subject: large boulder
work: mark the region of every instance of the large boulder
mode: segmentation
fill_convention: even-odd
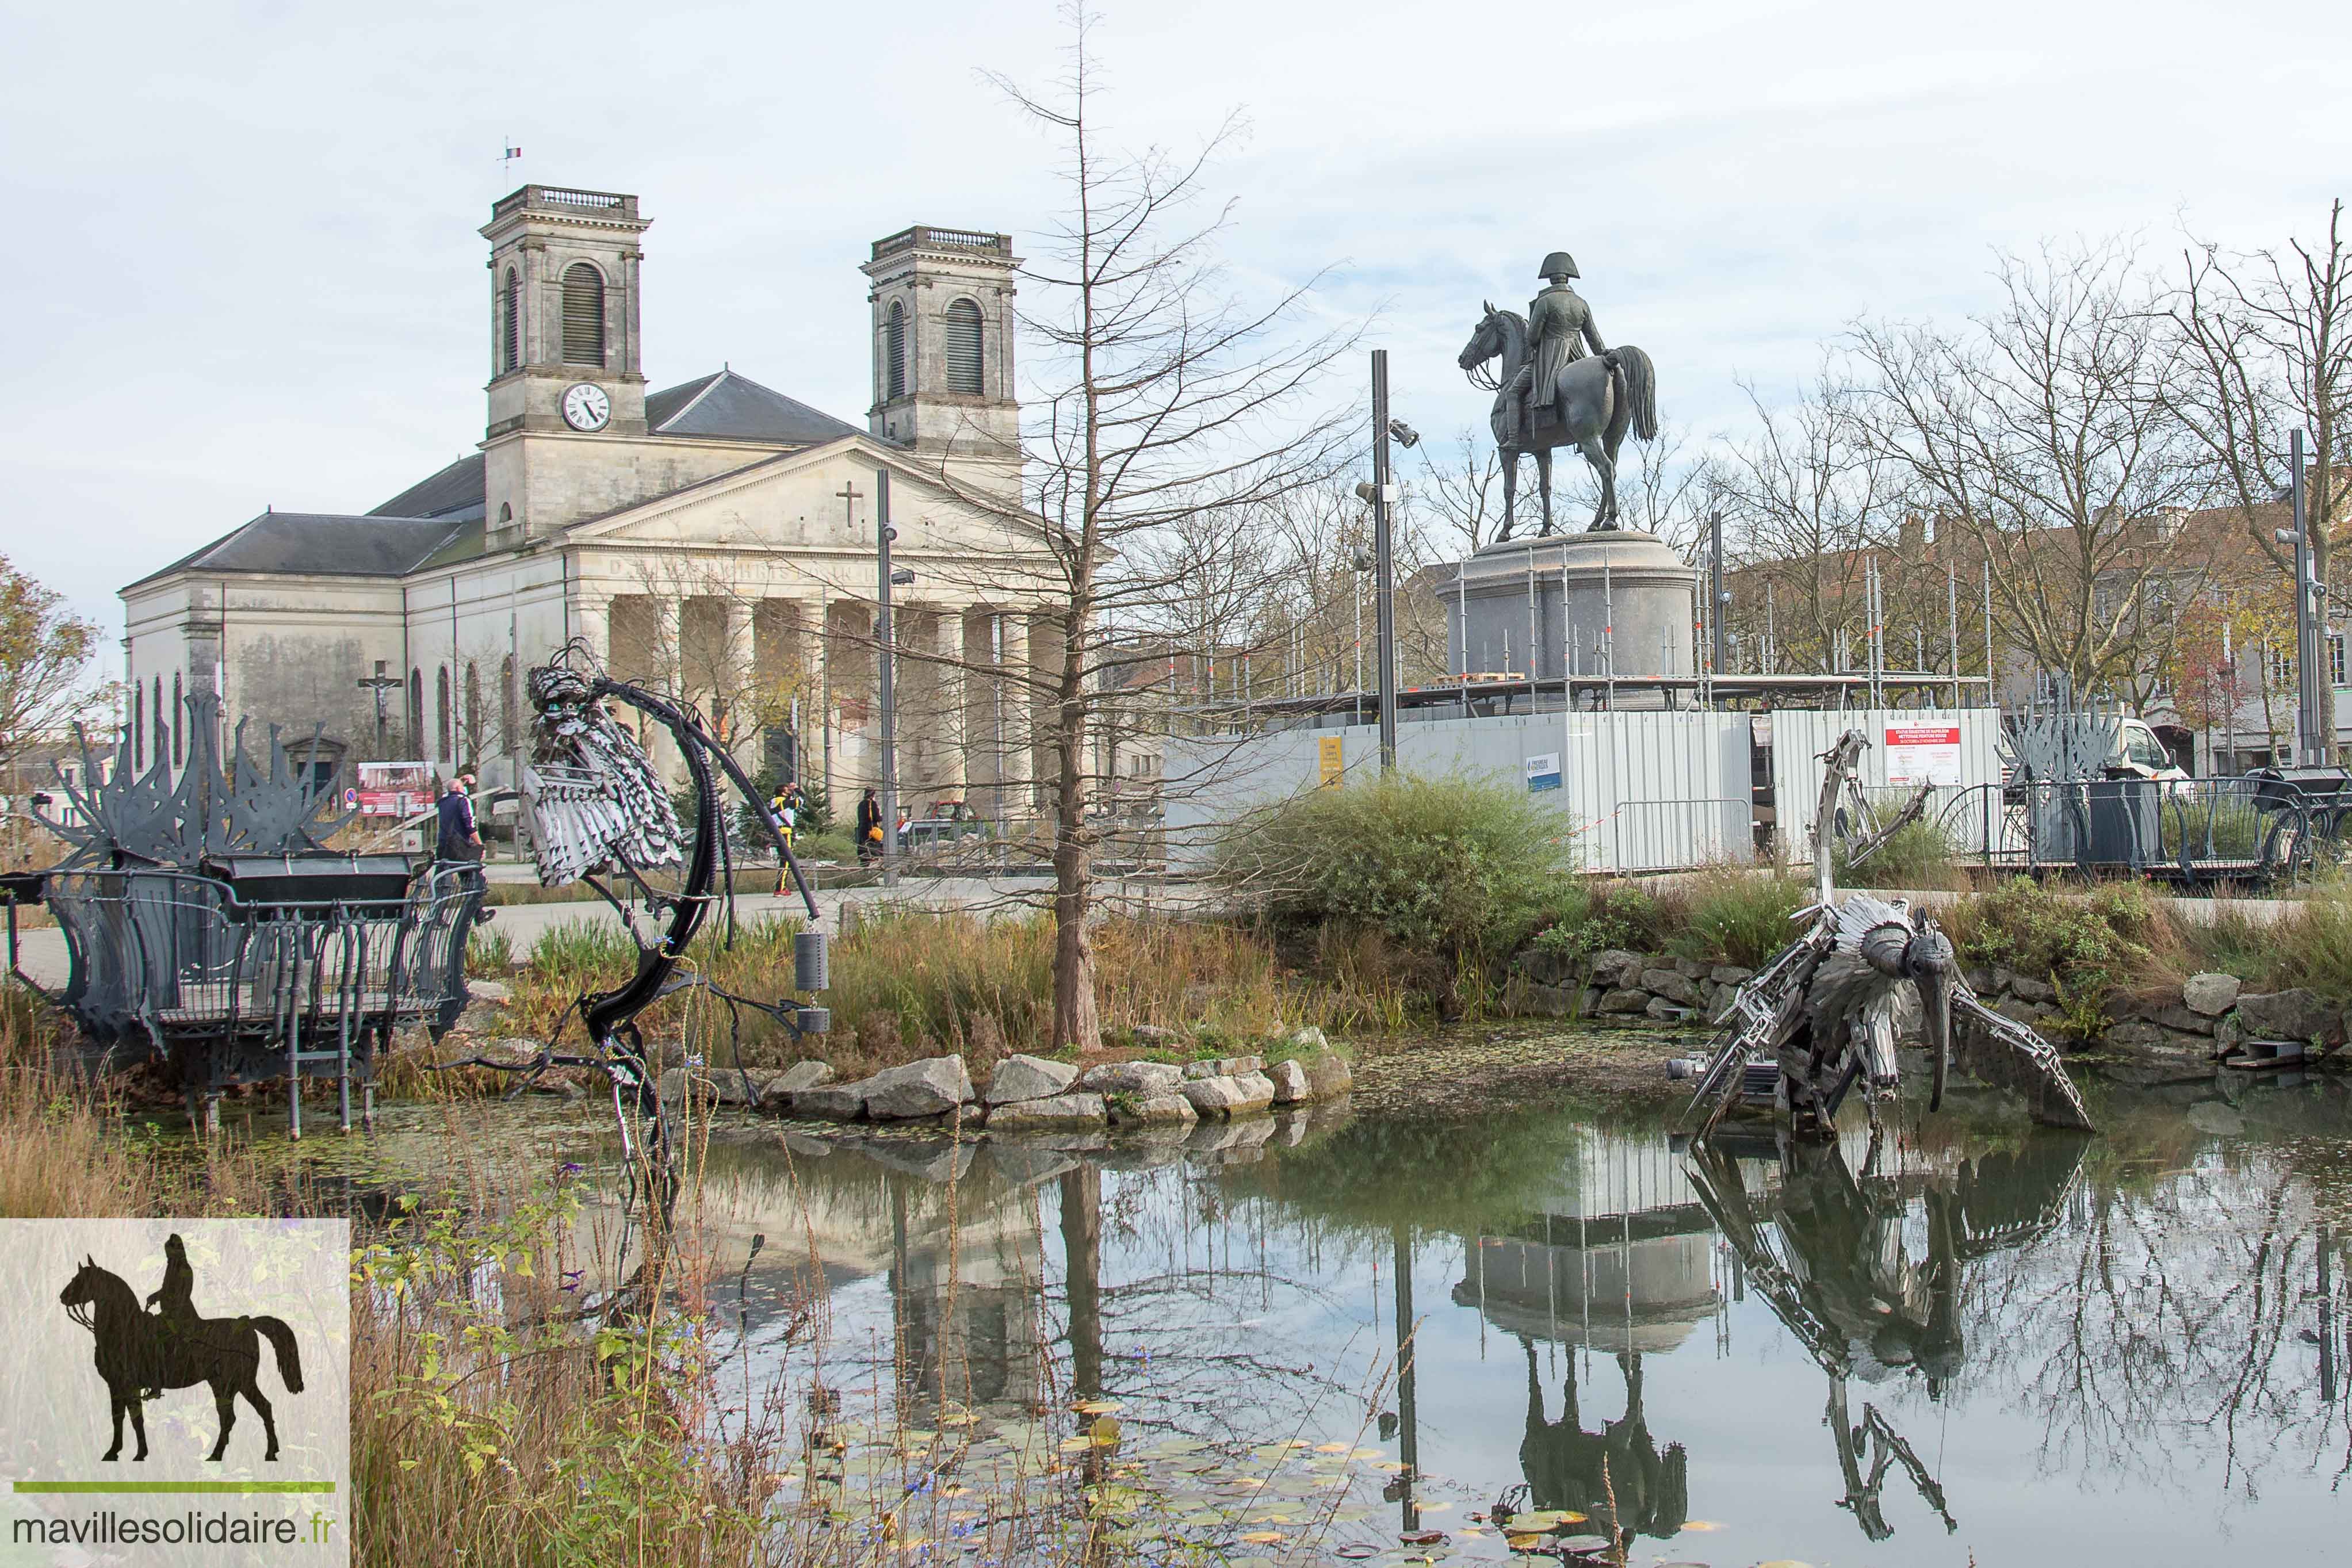
[[[1143,1097],[1120,1096],[1108,1101],[1107,1107],[1111,1124],[1118,1126],[1143,1126],[1190,1125],[1197,1121],[1198,1115],[1191,1100],[1179,1092]]]
[[[1703,1006],[1706,1000],[1705,994],[1696,979],[1684,973],[1678,969],[1652,968],[1643,972],[1638,982],[1642,988],[1686,1007],[1696,1008]]]
[[[991,1107],[1017,1102],[1045,1100],[1066,1095],[1079,1074],[1075,1065],[1061,1063],[1025,1054],[1014,1054],[997,1062],[991,1073],[984,1098]]]
[[[1215,1076],[1184,1080],[1181,1091],[1202,1119],[1244,1115],[1270,1108],[1275,1086],[1260,1072],[1237,1076]]]
[[[1331,1047],[1326,1034],[1318,1026],[1307,1025],[1292,1031],[1285,1038],[1285,1042],[1293,1049],[1302,1054],[1329,1051]]]
[[[1133,1061],[1096,1065],[1078,1077],[1075,1086],[1079,1090],[1107,1095],[1114,1094],[1149,1096],[1177,1092],[1184,1078],[1184,1068],[1173,1064]]]
[[[991,1105],[986,1122],[991,1133],[1042,1129],[1100,1126],[1107,1119],[1106,1103],[1102,1096],[1081,1092]]]
[[[794,1093],[829,1084],[835,1081],[835,1072],[830,1064],[820,1060],[807,1060],[793,1064],[770,1081],[771,1093]]]
[[[2214,1032],[2216,1017],[2185,1006],[2169,1006],[2147,1015],[2152,1021],[2170,1030],[2210,1036]]]
[[[974,1099],[974,1091],[961,1055],[920,1059],[877,1073],[856,1087],[861,1090],[866,1115],[873,1120],[905,1120],[944,1114]]]
[[[1647,963],[1642,955],[1622,950],[1606,950],[1593,956],[1588,971],[1590,983],[1598,987],[1612,988],[1628,985],[1637,979]]]
[[[2190,976],[2183,985],[2183,1004],[2189,1010],[2210,1017],[2218,1017],[2236,1004],[2242,990],[2242,982],[2235,975],[2207,972]]]
[[[1577,967],[1576,957],[1573,953],[1555,949],[1530,948],[1519,953],[1514,961],[1514,967],[1529,982],[1545,986],[1556,987],[1570,984],[1574,979]]]
[[[795,1092],[790,1097],[788,1110],[794,1116],[837,1121],[855,1121],[863,1114],[865,1104],[863,1082],[857,1084],[822,1086]]]
[[[2259,995],[2239,995],[2236,1010],[2250,1037],[2257,1039],[2314,1041],[2327,1045],[2341,1043],[2344,1024],[2340,1015],[2307,988],[2297,988]]]
[[[480,979],[469,979],[465,983],[469,1002],[506,1005],[511,998],[510,987],[502,983]]]
[[[1724,987],[1737,987],[1753,977],[1753,971],[1744,967],[1729,965],[1717,965],[1710,970],[1709,978],[1715,985]]]
[[[2053,1004],[2057,999],[2057,990],[2052,984],[2020,973],[2013,973],[2011,980],[2011,992],[2022,1000],[2045,1005]]]
[[[1324,1101],[1349,1094],[1352,1088],[1352,1071],[1347,1060],[1335,1053],[1326,1052],[1307,1058],[1304,1062],[1307,1075],[1312,1097],[1316,1101]]]
[[[1694,1009],[1669,1000],[1664,996],[1655,996],[1644,1010],[1645,1016],[1664,1023],[1681,1023],[1693,1016]]]
[[[1602,994],[1597,1005],[1596,1011],[1604,1015],[1637,1014],[1645,1010],[1652,999],[1650,993],[1643,988],[1613,988]]]
[[[1294,1104],[1313,1098],[1310,1080],[1303,1065],[1295,1058],[1276,1063],[1265,1069],[1265,1075],[1274,1086],[1273,1103],[1279,1105]]]

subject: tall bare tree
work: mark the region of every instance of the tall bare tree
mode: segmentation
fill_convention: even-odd
[[[2214,243],[2192,240],[2182,256],[2182,277],[2168,305],[2191,370],[2179,384],[2179,411],[2221,477],[2223,501],[2236,510],[2253,545],[2292,578],[2292,553],[2276,542],[2273,531],[2285,521],[2277,503],[2292,484],[2290,431],[2299,426],[2308,434],[2306,503],[2316,573],[2339,607],[2345,601],[2333,572],[2335,531],[2352,514],[2352,489],[2343,470],[2352,449],[2352,239],[2345,235],[2340,199],[2331,205],[2324,237],[2248,252],[2226,251]],[[2321,684],[2332,711],[2333,682]]]
[[[1052,565],[1036,590],[1050,638],[1023,679],[1036,700],[1053,850],[1055,938],[1054,1046],[1085,1050],[1100,1043],[1089,931],[1102,824],[1091,809],[1100,732],[1155,706],[1157,671],[1176,663],[1139,627],[1171,640],[1185,624],[1183,558],[1152,546],[1207,513],[1245,527],[1330,477],[1362,434],[1360,422],[1315,406],[1328,371],[1356,340],[1351,331],[1315,331],[1299,321],[1311,280],[1265,301],[1245,303],[1221,273],[1215,250],[1230,207],[1204,207],[1209,161],[1239,127],[1232,120],[1188,154],[1117,149],[1101,133],[1087,16],[1072,9],[1068,71],[1045,91],[994,78],[1012,100],[1060,142],[1066,209],[1024,269],[1032,368],[1041,384],[1028,403],[1023,509],[968,488],[966,500],[1003,509],[1010,523],[1037,530]]]
[[[2161,663],[2172,620],[2167,610],[2202,592],[2204,536],[2163,525],[2168,513],[2200,503],[2211,490],[2206,450],[2177,412],[2189,365],[2154,288],[2127,246],[2111,243],[2000,259],[1999,305],[1961,328],[1864,321],[1847,335],[1864,432],[1903,469],[1911,504],[1965,531],[1990,568],[1997,615],[2009,641],[2039,668],[2064,673],[2082,690],[2111,688],[2144,700]]]

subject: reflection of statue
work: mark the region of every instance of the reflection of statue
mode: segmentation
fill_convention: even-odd
[[[1520,1447],[1520,1463],[1534,1509],[1572,1510],[1588,1516],[1592,1531],[1628,1545],[1638,1532],[1666,1540],[1680,1531],[1687,1517],[1687,1454],[1680,1443],[1670,1444],[1661,1455],[1648,1429],[1643,1403],[1641,1353],[1622,1352],[1616,1358],[1626,1384],[1626,1414],[1594,1434],[1581,1428],[1575,1353],[1567,1355],[1561,1415],[1556,1423],[1547,1419],[1535,1345],[1522,1336],[1528,1368],[1527,1432]]]
[[[2036,1121],[2086,1131],[2093,1123],[2056,1051],[2034,1031],[1982,1005],[1960,974],[1953,946],[1927,913],[1915,913],[1906,901],[1834,892],[1831,841],[1840,796],[1853,788],[1860,754],[1868,742],[1861,731],[1848,730],[1822,759],[1826,765],[1813,825],[1814,900],[1797,918],[1810,922],[1798,939],[1739,987],[1727,1013],[1730,1026],[1718,1039],[1693,1094],[1691,1111],[1707,1109],[1702,1129],[1711,1129],[1747,1092],[1750,1061],[1771,1060],[1778,1104],[1796,1130],[1826,1138],[1847,1092],[1859,1084],[1874,1127],[1879,1101],[1896,1093],[1895,1014],[1906,988],[1918,1001],[1933,1077],[1928,1110],[1938,1110],[1956,1045],[1963,1066],[1987,1082],[2016,1089],[2027,1100]],[[1859,864],[1920,813],[1929,792],[1926,786],[1874,835],[1848,850],[1848,867]]]
[[[1939,1399],[1962,1369],[1966,1349],[1957,1321],[1963,1268],[1979,1258],[2029,1242],[2053,1228],[2062,1215],[2084,1150],[2079,1139],[2038,1139],[2015,1154],[1984,1156],[1952,1177],[1881,1175],[1876,1139],[1858,1176],[1837,1142],[1782,1141],[1779,1193],[1751,1195],[1738,1163],[1719,1140],[1703,1139],[1693,1144],[1687,1171],[1698,1196],[1747,1269],[1750,1286],[1828,1374],[1831,1385],[1825,1421],[1832,1433],[1846,1494],[1841,1500],[1873,1542],[1893,1534],[1881,1510],[1880,1491],[1888,1471],[1898,1465],[1950,1531],[1957,1528],[1935,1478],[1876,1405],[1865,1402],[1858,1422],[1848,1414],[1848,1382],[1889,1383],[1919,1374],[1931,1399]],[[1913,1257],[1906,1237],[1907,1194],[1925,1185],[1926,1257]]]

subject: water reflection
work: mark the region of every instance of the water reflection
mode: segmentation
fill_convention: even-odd
[[[1466,1119],[1287,1121],[1129,1149],[887,1139],[828,1143],[747,1125],[713,1142],[701,1195],[710,1260],[743,1342],[801,1397],[819,1386],[877,1420],[932,1427],[962,1413],[1074,1433],[1073,1402],[1111,1402],[1132,1446],[1184,1438],[1245,1463],[1278,1442],[1348,1447],[1389,1468],[1377,1535],[1444,1529],[1458,1557],[1502,1556],[1500,1538],[1463,1534],[1466,1515],[1493,1506],[1570,1511],[1621,1545],[1677,1538],[1697,1520],[1725,1532],[1663,1553],[1722,1561],[1850,1556],[1858,1526],[1877,1563],[2190,1562],[2233,1556],[2248,1532],[2284,1557],[2326,1557],[2343,1530],[2334,1488],[2352,1468],[2342,1369],[2348,1332],[2341,1239],[2352,1219],[2352,1100],[2336,1085],[2202,1081],[2105,1093],[2095,1141],[1953,1117],[1878,1144],[1715,1143],[1687,1156],[1643,1119],[1528,1105]]]

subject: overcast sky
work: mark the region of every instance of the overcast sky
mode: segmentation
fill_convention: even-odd
[[[646,369],[655,387],[732,367],[856,423],[869,401],[863,259],[868,241],[915,221],[1031,233],[1057,208],[1051,147],[979,73],[1050,79],[1067,35],[1052,4],[839,5],[529,5],[30,6],[0,9],[0,192],[14,231],[0,255],[13,372],[0,384],[0,548],[110,627],[121,624],[116,589],[264,509],[363,512],[479,440],[488,342],[482,226],[493,197],[524,179],[639,193],[646,215]],[[1738,376],[1783,385],[1858,313],[1957,318],[1986,305],[1995,249],[2126,230],[2176,249],[2180,227],[2246,246],[2313,230],[2352,181],[2352,121],[2341,89],[2352,16],[2341,4],[2002,1],[1959,5],[1645,0],[1612,8],[1318,0],[1106,1],[1097,35],[1107,129],[1126,142],[1190,142],[1237,109],[1251,127],[1212,179],[1240,204],[1227,251],[1242,285],[1268,287],[1332,267],[1318,309],[1373,320],[1371,341],[1391,348],[1396,409],[1433,435],[1484,418],[1453,362],[1483,297],[1523,307],[1547,250],[1570,248],[1604,334],[1651,352],[1665,414],[1700,434],[1738,428]]]

